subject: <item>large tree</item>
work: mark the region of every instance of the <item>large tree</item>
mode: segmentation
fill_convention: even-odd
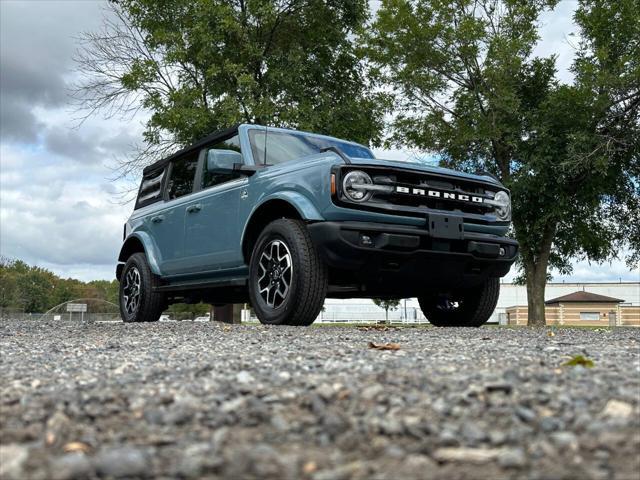
[[[638,224],[622,220],[638,216],[638,58],[638,0],[581,1],[576,17],[584,35],[575,68],[579,73],[574,85],[562,85],[556,78],[555,57],[539,58],[532,54],[538,39],[537,23],[541,13],[554,7],[558,0],[384,0],[367,41],[370,58],[396,97],[397,114],[392,123],[392,141],[440,153],[443,165],[472,170],[486,170],[498,175],[512,193],[514,233],[521,246],[520,262],[528,290],[529,325],[544,325],[544,290],[551,266],[564,273],[570,272],[572,256],[600,261],[614,257],[625,244],[638,245]],[[611,23],[623,17],[624,33],[610,34],[620,28]],[[619,80],[623,69],[628,78]]]
[[[101,31],[85,33],[76,59],[82,77],[75,92],[82,108],[91,112],[100,111],[107,114],[130,114],[145,108],[150,114],[145,133],[145,146],[136,157],[125,162],[124,173],[135,170],[152,160],[211,132],[238,122],[252,122],[277,126],[290,126],[338,136],[366,143],[378,144],[384,120],[384,95],[373,93],[365,79],[364,66],[356,53],[354,36],[368,18],[367,0],[112,0]]]
[[[576,87],[588,97],[592,118],[589,135],[581,140],[584,145],[581,157],[596,174],[605,174],[611,181],[608,189],[601,193],[604,199],[603,205],[607,207],[600,217],[608,218],[613,226],[607,229],[607,235],[615,235],[617,239],[627,240],[630,247],[628,265],[637,267],[640,263],[640,179],[640,0],[580,0],[574,19],[580,28],[581,42],[573,69],[576,75]]]

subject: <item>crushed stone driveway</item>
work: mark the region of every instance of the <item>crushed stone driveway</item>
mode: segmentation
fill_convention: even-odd
[[[0,325],[0,440],[1,444],[0,479],[124,478],[251,478],[328,480],[355,479],[637,479],[640,468],[640,329],[541,329],[485,327],[478,329],[396,328],[318,326],[309,328],[186,322],[145,324],[3,321]],[[579,354],[593,367],[563,365]],[[399,344],[399,350],[374,349],[369,345]]]

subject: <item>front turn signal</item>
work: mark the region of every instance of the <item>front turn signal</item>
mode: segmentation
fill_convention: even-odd
[[[332,173],[331,176],[330,186],[331,190],[331,195],[334,196],[336,195],[336,178],[334,173]]]

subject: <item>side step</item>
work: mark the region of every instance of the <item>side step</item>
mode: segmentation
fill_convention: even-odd
[[[242,287],[247,285],[248,279],[244,276],[239,278],[212,280],[208,280],[204,281],[200,280],[187,282],[172,283],[155,287],[154,291],[158,292],[177,291],[200,289],[205,289],[225,287]]]

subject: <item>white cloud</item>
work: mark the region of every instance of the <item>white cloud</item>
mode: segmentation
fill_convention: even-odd
[[[570,281],[593,282],[620,281],[640,281],[640,269],[630,270],[622,260],[615,260],[601,264],[590,263],[585,261],[574,263],[574,268],[573,273],[569,276],[554,275],[554,281]]]
[[[600,264],[586,261],[572,261],[573,272],[569,275],[561,275],[556,271],[551,270],[552,282],[558,282],[574,283],[577,282],[610,282],[627,281],[636,282],[640,281],[640,269],[629,270],[623,259],[615,259],[609,262],[604,262]],[[503,281],[509,282],[514,280],[518,273],[517,269],[514,265],[509,273]]]
[[[45,263],[67,269],[75,265],[114,265],[122,235],[122,226],[132,208],[114,203],[112,195],[100,187],[105,175],[104,167],[81,164],[44,151],[25,151],[17,147],[2,146],[0,153],[2,160],[1,197],[0,212],[2,227],[0,234],[0,251],[3,255],[22,259],[29,263],[41,265]]]
[[[557,55],[556,64],[559,79],[565,83],[570,83],[573,79],[573,74],[570,70],[572,64],[575,56],[575,48],[578,42],[578,29],[573,21],[573,16],[574,12],[577,7],[577,1],[573,0],[562,0],[553,11],[543,13],[539,21],[539,30],[540,40],[533,52],[535,56],[546,57],[553,55]]]
[[[92,117],[80,126],[70,101],[68,81],[75,76],[72,56],[76,46],[75,38],[83,31],[95,29],[99,25],[106,0],[93,1],[60,1],[0,2],[2,27],[1,56],[2,123],[0,127],[0,253],[48,268],[64,276],[76,276],[85,280],[95,278],[113,278],[115,261],[121,241],[122,227],[131,210],[131,205],[118,205],[115,194],[123,186],[123,182],[113,182],[113,158],[131,150],[133,144],[141,140],[141,120],[121,121]]]

